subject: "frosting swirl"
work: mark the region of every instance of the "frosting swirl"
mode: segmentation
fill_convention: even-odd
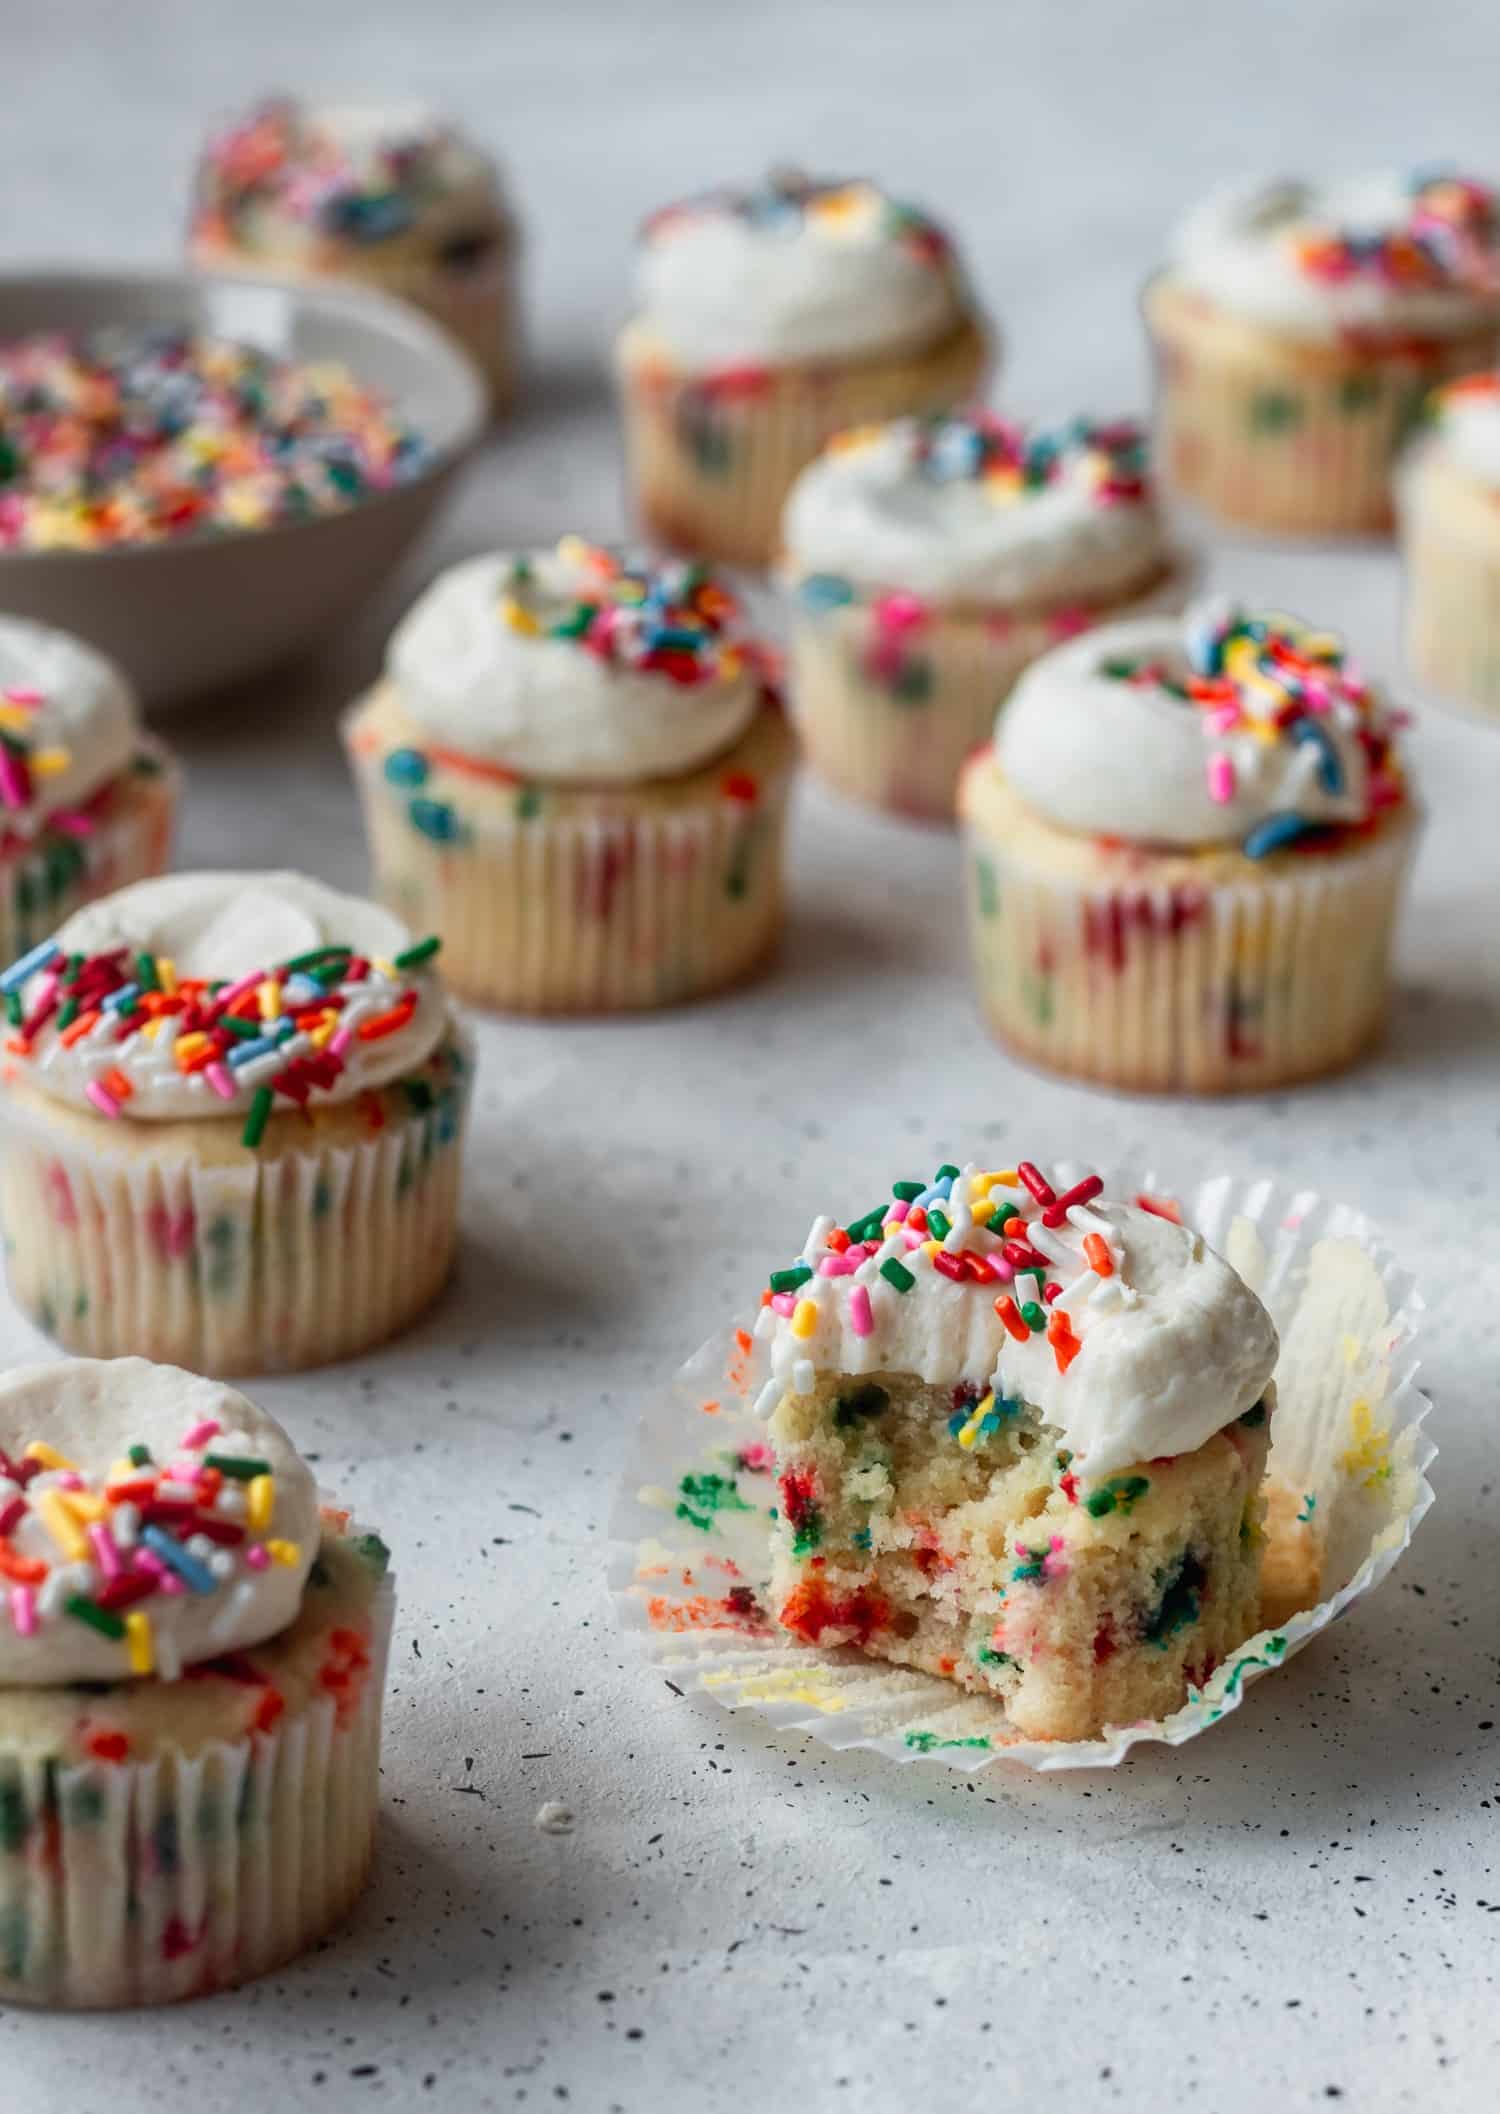
[[[293,873],[187,873],[143,881],[83,908],[55,936],[0,974],[14,1029],[8,1046],[20,1077],[67,1104],[110,1117],[149,1121],[211,1116],[244,1117],[246,1145],[255,1145],[278,1097],[287,1106],[346,1099],[414,1071],[439,1041],[448,1023],[448,1005],[434,971],[435,939],[418,943],[387,911]]]
[[[652,215],[642,231],[638,278],[639,307],[648,326],[683,360],[710,370],[874,354],[932,344],[956,327],[967,306],[962,277],[944,232],[920,210],[896,201],[870,182],[815,182],[787,176],[752,191],[722,190],[684,201]]]
[[[553,551],[517,556],[496,554],[466,561],[440,576],[397,627],[386,660],[407,714],[441,746],[508,771],[562,783],[625,784],[691,772],[727,750],[751,724],[765,689],[770,659],[744,631],[737,602],[704,567],[682,561],[634,561],[568,536]]]
[[[121,671],[90,647],[66,633],[18,618],[0,618],[0,839],[32,840],[47,828],[67,830],[89,826],[78,810],[97,792],[129,766],[140,742],[135,696]]]
[[[1398,721],[1347,660],[1340,641],[1281,614],[1248,614],[1229,604],[1197,603],[1183,618],[1157,617],[1105,626],[1046,655],[1025,673],[996,723],[995,755],[1015,792],[1059,828],[1146,844],[1196,847],[1235,844],[1253,858],[1298,842],[1321,842],[1331,827],[1362,825],[1404,797],[1402,770],[1392,739]]]
[[[1031,1162],[995,1172],[947,1164],[928,1182],[896,1182],[891,1202],[845,1224],[819,1217],[796,1263],[772,1275],[756,1331],[769,1353],[771,1375],[758,1404],[768,1414],[788,1386],[807,1393],[820,1373],[901,1372],[966,1393],[954,1413],[960,1444],[971,1444],[1009,1411],[1027,1404],[1058,1432],[1085,1475],[1103,1476],[1138,1461],[1191,1451],[1262,1400],[1274,1371],[1279,1345],[1269,1314],[1228,1263],[1154,1201],[1105,1203],[1097,1175],[1057,1192]]]
[[[1303,337],[1331,340],[1347,333],[1447,338],[1500,315],[1500,216],[1494,191],[1471,178],[1445,173],[1384,173],[1323,187],[1302,181],[1266,181],[1216,193],[1184,219],[1170,248],[1171,275],[1235,316]]]
[[[1103,425],[1081,419],[1055,429],[1031,431],[987,414],[902,420],[845,434],[800,475],[790,496],[783,535],[792,565],[811,580],[846,580],[864,588],[898,588],[940,600],[1005,606],[1117,597],[1147,582],[1167,562],[1163,529],[1146,473],[1144,434],[1131,422]]]
[[[320,1536],[315,1480],[280,1424],[235,1389],[169,1366],[128,1357],[111,1361],[76,1359],[14,1370],[0,1378],[0,1585],[9,1619],[0,1620],[0,1686],[33,1688],[152,1675],[175,1680],[187,1666],[251,1647],[293,1623]]]

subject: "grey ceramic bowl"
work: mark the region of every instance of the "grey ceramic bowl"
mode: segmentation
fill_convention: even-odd
[[[416,310],[363,291],[173,272],[55,271],[0,273],[0,342],[41,330],[85,332],[102,325],[179,325],[234,338],[294,360],[337,360],[392,399],[398,413],[430,445],[432,465],[411,481],[329,516],[267,529],[191,534],[179,542],[76,552],[0,551],[0,611],[53,624],[89,640],[128,670],[148,707],[158,712],[276,667],[326,637],[388,576],[426,525],[485,424],[484,385],[466,356]]]

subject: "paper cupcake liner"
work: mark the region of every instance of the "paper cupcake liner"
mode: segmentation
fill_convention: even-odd
[[[694,999],[736,983],[759,967],[776,941],[782,920],[782,842],[791,773],[762,775],[740,795],[717,784],[703,799],[659,808],[623,788],[603,815],[548,815],[545,797],[527,814],[414,796],[386,780],[379,752],[350,751],[362,800],[377,897],[414,929],[442,933],[445,981],[475,1004],[524,1013],[603,1012],[650,1008]]]
[[[1154,453],[1160,472],[1174,491],[1221,520],[1271,532],[1316,535],[1383,532],[1393,523],[1392,464],[1430,388],[1491,363],[1496,350],[1493,330],[1450,341],[1430,341],[1384,352],[1292,340],[1234,324],[1207,308],[1158,291],[1147,294],[1146,316],[1157,354],[1158,381]]]
[[[1492,721],[1500,720],[1500,509],[1490,509],[1490,533],[1454,533],[1444,522],[1440,499],[1419,499],[1414,491],[1402,506],[1402,542],[1405,571],[1405,633],[1407,657],[1416,676],[1449,703]]]
[[[1185,1217],[1246,1276],[1275,1317],[1282,1340],[1268,1481],[1272,1530],[1266,1568],[1275,1623],[1247,1639],[1178,1710],[1161,1719],[1111,1728],[1094,1740],[1044,1741],[1019,1737],[998,1700],[857,1653],[792,1646],[767,1612],[775,1461],[751,1406],[766,1374],[748,1327],[712,1338],[646,1412],[615,1506],[610,1582],[618,1616],[678,1686],[834,1748],[872,1749],[897,1762],[927,1761],[969,1773],[1003,1760],[1043,1771],[1113,1766],[1143,1740],[1179,1746],[1236,1709],[1252,1681],[1282,1665],[1391,1571],[1433,1498],[1426,1473],[1437,1451],[1422,1426],[1430,1404],[1415,1382],[1422,1300],[1361,1215],[1312,1193],[1275,1182],[1215,1178],[1179,1195]],[[1106,1194],[1167,1196],[1172,1186],[1156,1174],[1106,1172]],[[1069,1184],[1086,1170],[1062,1164],[1056,1179]]]
[[[296,1370],[355,1356],[403,1329],[438,1295],[449,1273],[456,1245],[463,1136],[472,1079],[472,1047],[464,1038],[457,1081],[427,1109],[409,1109],[355,1143],[292,1145],[277,1153],[247,1151],[228,1166],[116,1148],[115,1124],[101,1117],[55,1124],[40,1107],[7,1099],[0,1111],[7,1150],[0,1180],[10,1293],[35,1324],[73,1355],[106,1358],[133,1354],[219,1376]]]
[[[142,1762],[110,1758],[64,1767],[43,1756],[0,1748],[0,2000],[71,2009],[157,2005],[234,1986],[282,1965],[309,1947],[348,1912],[368,1876],[376,1815],[383,1692],[395,1603],[389,1578],[376,1587],[367,1656],[354,1706],[327,1691],[280,1717],[270,1729],[184,1752],[169,1748]]]
[[[93,826],[85,835],[51,829],[24,851],[0,855],[0,949],[7,964],[49,937],[82,906],[127,884],[162,873],[168,862],[174,818],[181,789],[181,773],[163,744],[142,740],[138,765],[119,778],[103,811],[92,816]]]
[[[1044,652],[1096,624],[1183,606],[1190,569],[1178,564],[1152,591],[1106,604],[1077,604],[1030,611],[948,611],[925,607],[909,596],[868,596],[833,605],[791,583],[790,691],[807,760],[836,790],[867,804],[923,820],[952,821],[958,778],[967,756],[991,738],[997,710],[1026,668]]]
[[[1125,1089],[1208,1093],[1270,1088],[1335,1070],[1356,1059],[1380,1031],[1387,1007],[1391,943],[1418,822],[1410,815],[1389,821],[1370,843],[1335,853],[1301,855],[1244,881],[1182,879],[1182,858],[1139,853],[1126,868],[1101,851],[1099,878],[1082,881],[1029,863],[1023,852],[971,826],[966,835],[966,871],[972,951],[980,1004],[994,1035],[1019,1055],[1042,1068]]]
[[[926,351],[839,366],[758,368],[717,375],[692,375],[674,371],[638,325],[626,328],[617,356],[629,475],[639,519],[651,540],[709,558],[756,567],[768,565],[778,545],[782,510],[792,482],[835,434],[853,426],[954,408],[980,392],[990,363],[990,343],[977,321],[967,320],[942,343]]]

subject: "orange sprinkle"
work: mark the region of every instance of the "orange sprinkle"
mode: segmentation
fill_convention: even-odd
[[[117,1101],[125,1101],[132,1097],[134,1090],[133,1085],[118,1067],[113,1067],[104,1074],[101,1082]]]
[[[1052,1348],[1059,1372],[1065,1374],[1082,1346],[1072,1331],[1066,1312],[1054,1309],[1049,1318],[1046,1332],[1048,1341]]]
[[[88,1034],[100,1019],[99,1009],[94,1009],[82,1015],[61,1033],[59,1040],[64,1047],[71,1047]]]
[[[1021,1315],[1015,1300],[1010,1294],[1004,1294],[994,1300],[994,1309],[1010,1336],[1019,1343],[1029,1341],[1030,1330]]]
[[[25,1557],[13,1549],[8,1539],[0,1537],[0,1575],[16,1583],[32,1585],[39,1583],[48,1576],[48,1566],[42,1561]]]
[[[1083,1243],[1084,1254],[1095,1274],[1102,1278],[1108,1278],[1114,1274],[1114,1265],[1107,1243],[1101,1234],[1090,1233],[1085,1236]]]
[[[361,1023],[357,1031],[359,1040],[371,1041],[383,1038],[399,1031],[411,1019],[416,1007],[415,994],[408,994],[399,1004],[386,1012]]]

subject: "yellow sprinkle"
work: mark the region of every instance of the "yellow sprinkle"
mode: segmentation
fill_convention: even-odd
[[[300,1544],[280,1539],[267,1540],[264,1545],[274,1562],[287,1567],[295,1566],[300,1560]]]
[[[56,1471],[73,1471],[76,1465],[42,1440],[32,1440],[24,1449],[25,1457],[40,1462],[45,1468]]]
[[[930,1239],[921,1243],[920,1251],[931,1258],[941,1252],[941,1243],[934,1239]]]
[[[31,722],[31,713],[23,707],[7,704],[0,704],[0,726],[9,731],[26,732],[30,730]]]
[[[210,1046],[210,1037],[204,1031],[192,1031],[179,1037],[172,1050],[180,1068],[185,1069],[192,1059]]]
[[[994,1396],[991,1392],[986,1394],[975,1407],[969,1418],[957,1434],[960,1446],[970,1451],[978,1439],[984,1419],[994,1406]]]
[[[524,636],[537,636],[541,629],[536,617],[513,597],[506,596],[501,599],[500,612],[502,619],[511,630]]]
[[[92,1523],[103,1518],[106,1511],[106,1502],[101,1496],[84,1491],[63,1490],[59,1492],[63,1502],[74,1517],[85,1524]]]
[[[271,1021],[280,1017],[282,1010],[282,988],[279,980],[272,977],[262,981],[258,990],[258,1010],[262,1021]]]
[[[309,1030],[310,1038],[315,1048],[321,1049],[331,1040],[338,1028],[338,1016],[330,1012],[320,1017],[319,1022]]]
[[[111,1465],[106,1480],[111,1484],[129,1481],[141,1472],[129,1459],[120,1459]]]
[[[62,1493],[53,1487],[36,1493],[32,1500],[33,1507],[47,1531],[69,1562],[86,1562],[91,1556],[90,1546],[78,1522],[62,1500]]]
[[[132,1609],[124,1615],[126,1633],[125,1642],[128,1661],[132,1673],[144,1676],[154,1671],[154,1644],[150,1618],[142,1609]]]
[[[274,1477],[268,1473],[252,1477],[247,1486],[247,1525],[252,1532],[260,1532],[270,1525],[274,1504]]]
[[[1020,1178],[1018,1172],[1012,1168],[993,1173],[989,1178],[992,1186],[997,1185],[1010,1188],[1016,1188],[1020,1186]]]
[[[817,1327],[819,1312],[817,1304],[812,1300],[804,1298],[798,1301],[791,1318],[791,1330],[794,1336],[804,1339],[810,1337]]]
[[[1358,1338],[1350,1333],[1345,1333],[1341,1340],[1342,1355],[1347,1366],[1353,1366],[1359,1362],[1362,1355],[1362,1346]]]
[[[1357,1477],[1368,1489],[1391,1477],[1392,1471],[1390,1458],[1391,1436],[1390,1430],[1376,1427],[1370,1403],[1362,1396],[1351,1405],[1349,1414],[1352,1443],[1340,1457],[1340,1465],[1348,1476]]]
[[[154,1042],[161,1032],[169,1016],[159,1015],[147,1021],[140,1031],[148,1040]]]
[[[177,978],[174,960],[164,957],[157,957],[155,963],[159,986],[163,993],[169,996],[174,995],[177,989]]]
[[[392,963],[384,958],[373,955],[369,957],[372,968],[389,981],[395,982],[399,980],[399,974]]]
[[[27,759],[28,769],[35,775],[46,777],[59,775],[68,769],[72,760],[70,752],[64,748],[51,748],[31,753]]]

